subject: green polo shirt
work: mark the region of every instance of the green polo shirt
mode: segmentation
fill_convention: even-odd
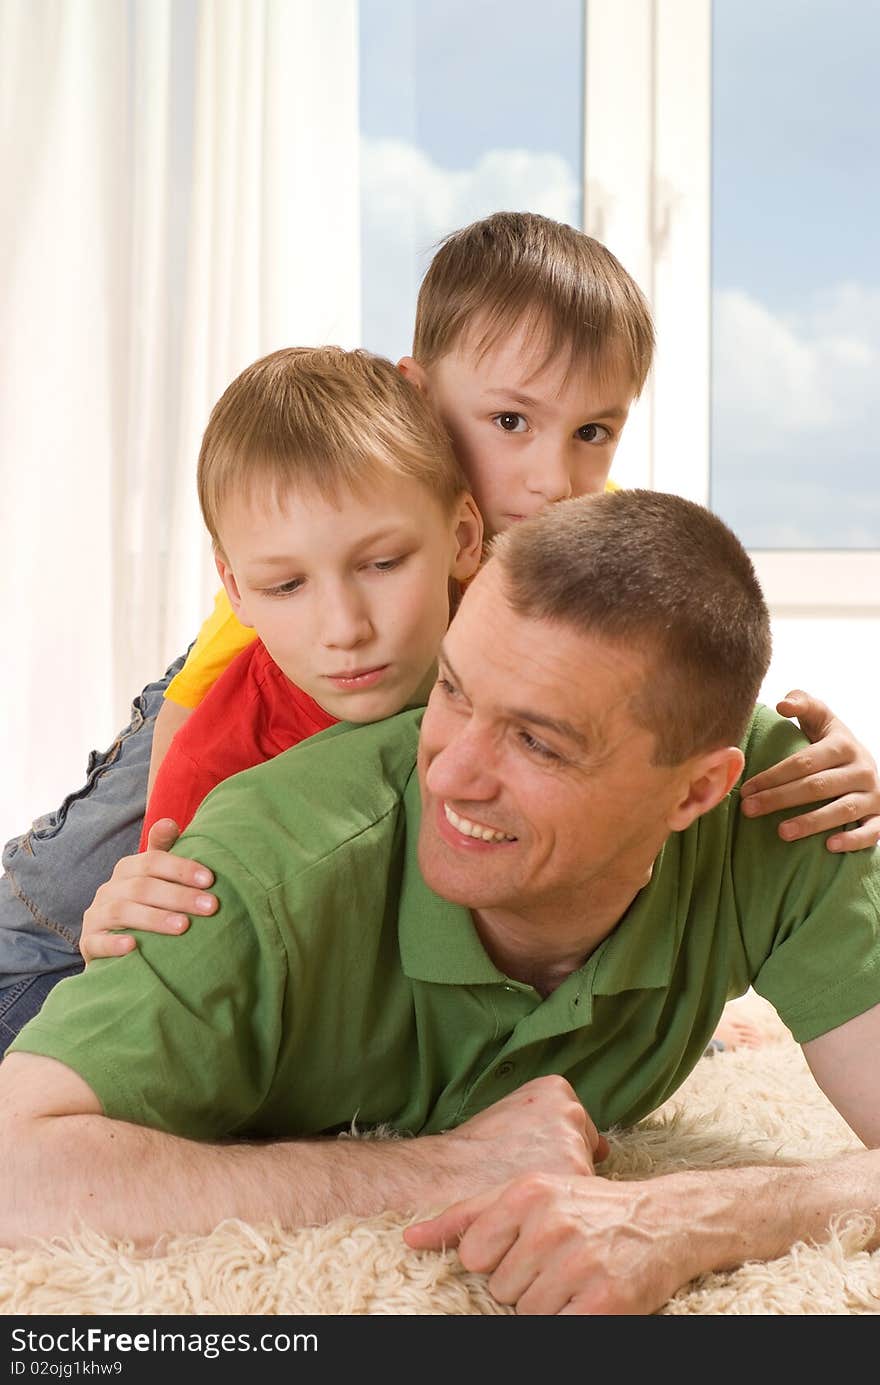
[[[563,1073],[601,1128],[634,1122],[667,1099],[699,1059],[728,997],[752,985],[772,1002],[800,1041],[813,1038],[880,1002],[880,871],[876,852],[831,855],[820,838],[787,845],[776,836],[777,819],[748,820],[740,813],[738,792],[687,830],[668,839],[645,886],[610,937],[548,998],[500,973],[482,949],[468,910],[441,900],[421,880],[416,853],[420,805],[415,766],[420,710],[366,727],[337,726],[271,761],[225,782],[209,795],[176,849],[213,869],[221,908],[212,919],[195,918],[182,938],[142,934],[135,953],[100,963],[58,986],[12,1047],[60,1059],[84,1077],[111,1116],[193,1137],[306,1135],[388,1123],[403,1133],[436,1132],[455,1126],[539,1074]],[[746,737],[747,776],[777,761],[802,742],[789,722],[759,708]]]

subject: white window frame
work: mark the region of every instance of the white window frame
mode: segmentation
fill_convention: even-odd
[[[644,289],[653,307],[658,342],[655,366],[643,396],[635,408],[615,462],[614,475],[623,484],[672,491],[707,505],[710,479],[711,302],[711,0],[586,0],[585,38],[584,229],[607,244]],[[752,551],[751,555],[772,613],[782,615],[880,614],[880,551]]]

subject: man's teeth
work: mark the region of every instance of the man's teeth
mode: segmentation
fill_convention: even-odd
[[[448,805],[444,803],[444,812],[447,819],[457,831],[467,836],[489,842],[515,841],[515,837],[471,821],[456,814]]]

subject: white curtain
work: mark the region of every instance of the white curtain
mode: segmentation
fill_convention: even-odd
[[[357,0],[0,0],[0,568],[2,572],[0,842],[79,784],[89,748],[109,743],[135,694],[193,639],[217,585],[195,497],[195,466],[201,435],[216,397],[245,364],[280,345],[359,341]]]

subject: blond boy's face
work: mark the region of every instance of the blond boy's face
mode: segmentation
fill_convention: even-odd
[[[624,368],[610,369],[600,381],[588,370],[567,372],[565,357],[540,368],[540,345],[521,328],[480,356],[472,336],[430,367],[423,368],[408,359],[400,367],[424,389],[448,430],[483,517],[488,537],[564,498],[602,492],[635,392],[634,383]]]
[[[337,506],[310,489],[290,492],[283,499],[232,497],[223,508],[220,529],[223,551],[216,563],[239,619],[254,628],[283,672],[335,718],[368,723],[394,714],[425,697],[433,679],[437,649],[449,622],[449,576],[462,580],[471,575],[479,562],[480,525],[472,499],[465,497],[450,516],[422,484],[408,479],[388,478],[361,496],[345,493]]]

